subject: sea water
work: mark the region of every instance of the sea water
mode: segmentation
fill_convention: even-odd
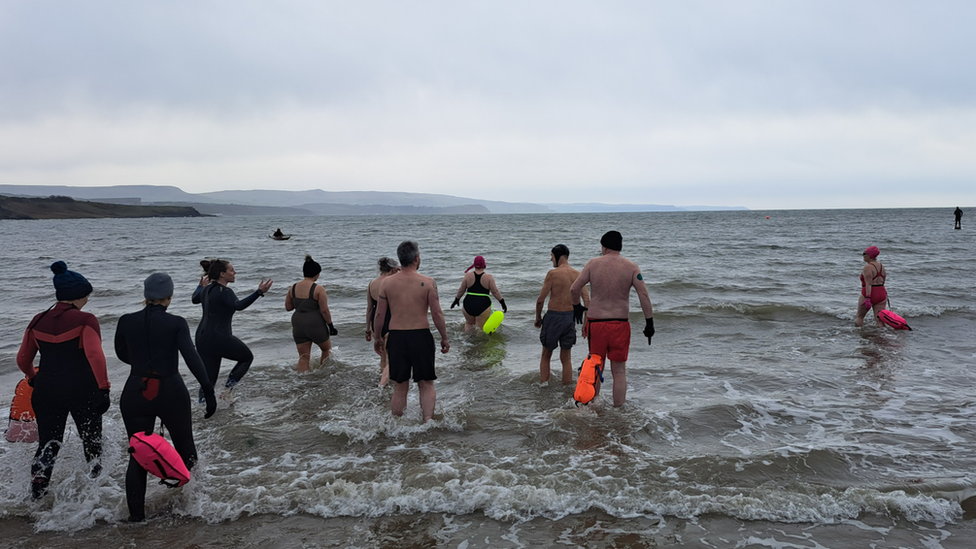
[[[35,445],[0,442],[0,524],[13,547],[199,546],[212,547],[519,547],[523,546],[642,547],[673,545],[699,547],[969,547],[974,533],[967,510],[976,491],[976,403],[972,389],[976,360],[975,231],[952,229],[952,210],[909,210],[781,211],[453,216],[221,217],[186,219],[1,221],[6,243],[0,253],[0,398],[10,398],[21,375],[14,360],[27,323],[55,301],[49,265],[60,258],[96,288],[85,310],[98,316],[112,387],[113,406],[104,418],[104,474],[89,480],[75,426],[70,423],[48,497],[29,502],[29,469]],[[250,372],[210,420],[194,405],[194,430],[200,461],[189,484],[177,491],[150,484],[145,525],[126,525],[124,478],[127,442],[117,403],[129,368],[115,357],[113,340],[118,317],[141,308],[143,278],[156,270],[172,274],[177,289],[170,311],[197,325],[201,310],[189,300],[209,256],[231,260],[238,274],[231,287],[243,298],[265,277],[275,280],[270,293],[234,316],[234,331],[256,355]],[[640,265],[654,308],[656,335],[648,346],[636,294],[631,294],[632,346],[627,367],[629,391],[626,406],[613,409],[607,389],[590,407],[577,408],[554,360],[552,380],[539,383],[539,331],[533,326],[535,305],[554,244],[567,244],[576,269],[600,252],[599,237],[611,228],[623,233],[623,255]],[[389,388],[379,388],[378,358],[365,338],[366,284],[378,274],[375,262],[407,238],[420,243],[422,273],[435,278],[446,315],[452,350],[437,357],[436,420],[422,424],[415,386],[403,419],[391,417]],[[309,373],[300,375],[283,296],[300,278],[305,253],[318,260],[336,328],[332,357]],[[496,334],[463,333],[461,311],[448,308],[474,255],[484,256],[509,309]],[[864,247],[880,246],[891,310],[905,317],[914,331],[853,327]],[[585,358],[586,342],[580,338],[572,354],[575,367]],[[267,238],[277,226],[294,236],[286,242]],[[197,382],[183,369],[193,394]]]

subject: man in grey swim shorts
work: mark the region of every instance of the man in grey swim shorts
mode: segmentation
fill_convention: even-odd
[[[576,341],[576,329],[573,317],[573,307],[570,289],[580,273],[568,265],[569,250],[567,246],[560,244],[551,249],[550,260],[555,268],[547,273],[542,290],[536,304],[536,314],[535,327],[541,327],[540,338],[543,348],[540,363],[540,378],[542,382],[547,382],[550,376],[550,366],[552,354],[556,347],[560,347],[560,360],[562,364],[562,384],[572,384],[572,366],[571,349]],[[582,297],[585,306],[589,302],[589,295],[586,288],[582,288]],[[543,318],[542,311],[547,296],[549,296],[548,310]]]

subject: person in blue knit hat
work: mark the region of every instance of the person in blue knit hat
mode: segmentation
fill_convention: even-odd
[[[110,401],[106,362],[101,343],[100,327],[95,316],[82,310],[94,288],[83,275],[67,269],[66,262],[58,261],[51,265],[57,303],[46,311],[35,316],[27,327],[16,361],[34,389],[31,400],[39,433],[38,447],[31,469],[31,498],[38,499],[46,493],[55,461],[62,443],[68,415],[74,419],[83,445],[85,457],[91,466],[91,477],[97,477],[101,471],[100,459],[102,448],[102,415],[109,409]],[[34,367],[34,359],[40,351],[39,367]]]

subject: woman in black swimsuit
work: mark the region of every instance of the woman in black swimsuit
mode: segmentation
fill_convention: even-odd
[[[326,292],[324,288],[316,283],[322,270],[320,264],[313,260],[310,255],[306,255],[303,270],[304,279],[292,286],[285,299],[285,311],[294,311],[291,320],[293,328],[293,336],[299,355],[298,372],[309,371],[310,355],[313,343],[319,346],[322,352],[319,365],[329,356],[332,345],[330,337],[339,334],[333,324]]]
[[[375,332],[375,312],[380,288],[384,279],[399,272],[400,268],[396,261],[387,257],[381,257],[377,263],[381,274],[368,284],[367,295],[366,339],[369,343],[374,336],[385,339],[389,330],[388,325],[391,313],[388,308],[378,336]],[[389,371],[388,358],[384,348],[380,356],[380,363],[381,373],[380,386],[386,386],[389,381]]]
[[[491,314],[491,294],[499,301],[503,311],[507,312],[505,301],[497,287],[493,276],[485,272],[486,262],[481,255],[475,257],[473,265],[466,270],[455,299],[451,306],[452,309],[459,304],[462,296],[464,296],[462,310],[465,320],[464,331],[468,331],[475,327],[481,328]]]
[[[211,384],[216,385],[222,358],[227,358],[237,362],[224,385],[228,390],[232,389],[247,372],[253,360],[253,354],[243,342],[232,334],[231,325],[233,314],[248,307],[271,288],[272,280],[262,281],[255,292],[242,300],[238,300],[235,294],[227,285],[234,282],[236,278],[236,272],[231,264],[223,260],[201,260],[201,265],[207,274],[202,277],[199,285],[193,293],[192,302],[203,306],[203,315],[196,331],[196,346],[206,368]],[[204,394],[201,388],[200,401],[204,402]]]

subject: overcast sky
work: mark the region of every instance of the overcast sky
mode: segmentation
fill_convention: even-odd
[[[166,184],[192,192],[258,188],[434,192],[481,199],[532,202],[585,202],[801,208],[976,205],[976,2],[970,1],[556,1],[552,2],[394,1],[75,1],[0,1],[0,184],[81,185]]]

